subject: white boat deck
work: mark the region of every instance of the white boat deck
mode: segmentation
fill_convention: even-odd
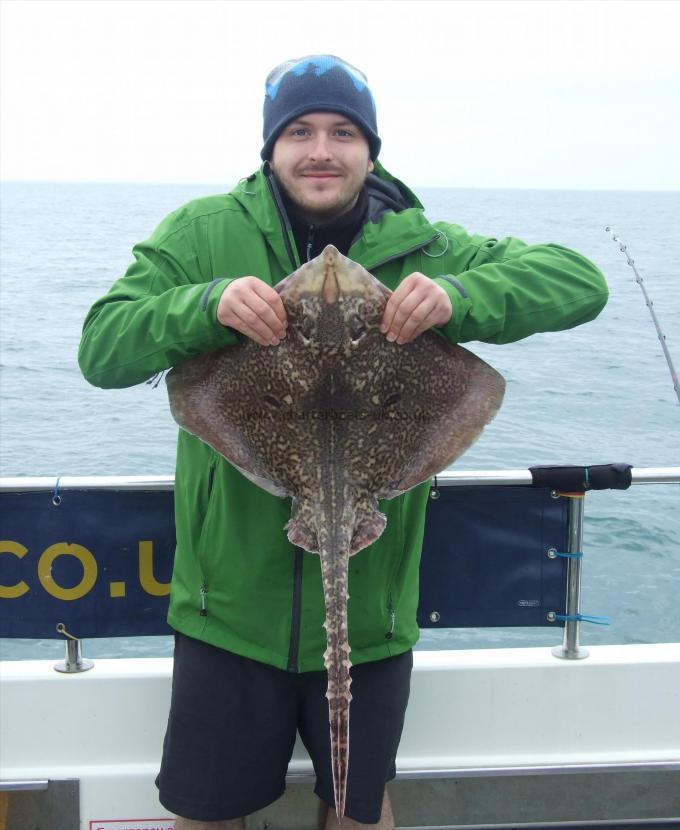
[[[583,821],[594,804],[576,800],[555,815],[554,789],[565,792],[585,775],[600,784],[590,800],[604,796],[601,782],[635,781],[635,798],[603,808],[591,820],[680,819],[680,643],[593,647],[585,660],[559,660],[546,648],[460,651],[416,652],[410,704],[398,759],[398,778],[392,789],[400,827],[487,826],[532,826],[530,822]],[[169,703],[172,660],[164,659],[97,660],[92,671],[71,675],[58,674],[46,660],[0,663],[0,726],[2,733],[0,780],[9,788],[28,782],[79,780],[79,811],[82,830],[117,821],[109,826],[127,830],[123,821],[170,818],[157,801],[154,779],[157,772]],[[269,819],[253,817],[251,827],[314,828],[315,800],[308,791],[313,772],[302,746],[297,745],[289,770],[290,793],[268,811]],[[494,792],[501,792],[504,780],[544,789],[546,803],[527,806],[523,797],[504,805],[495,800],[473,804],[446,794],[456,781],[458,794],[482,779],[494,783]],[[296,818],[288,818],[294,802]]]

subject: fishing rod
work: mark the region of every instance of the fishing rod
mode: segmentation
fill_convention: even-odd
[[[605,231],[611,234],[614,241],[619,243],[620,251],[626,255],[627,263],[632,269],[635,275],[635,280],[640,287],[644,296],[646,304],[652,317],[663,352],[667,362],[678,401],[680,404],[680,383],[666,343],[666,338],[662,331],[657,317],[653,308],[653,304],[649,297],[644,285],[643,280],[636,268],[633,260],[628,252],[626,243],[618,237],[610,226],[606,226]]]

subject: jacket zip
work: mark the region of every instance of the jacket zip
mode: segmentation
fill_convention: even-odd
[[[397,574],[401,565],[403,559],[404,543],[403,534],[400,530],[398,540],[401,551],[392,566],[388,585],[387,608],[389,620],[389,627],[385,635],[385,639],[389,641],[393,638],[396,622],[396,610],[393,599],[393,591]],[[398,507],[397,523],[399,528],[403,528],[403,508],[401,504]]]
[[[307,263],[311,260],[311,254],[313,246],[314,235],[315,229],[316,229],[314,225],[310,225],[308,229],[308,236],[306,250]]]
[[[390,621],[390,625],[389,629],[385,635],[385,639],[390,640],[393,636],[395,625],[396,615],[396,611],[393,605],[391,592],[388,596],[388,603],[387,608],[389,616]]]
[[[301,548],[295,547],[294,570],[293,593],[292,603],[291,626],[287,671],[294,673],[298,672],[298,664],[300,640],[301,607],[302,593],[302,582],[303,552]]]
[[[299,265],[293,252],[290,242],[290,234],[292,231],[278,188],[271,175],[266,175],[267,182],[278,213],[282,228],[284,244],[293,270],[297,269]]]
[[[206,597],[207,589],[204,570],[201,565],[202,576],[199,590],[200,598],[200,606],[199,615],[202,617],[207,617]],[[208,479],[208,504],[210,503],[210,499],[212,492],[216,467],[216,462],[214,462],[210,465]]]

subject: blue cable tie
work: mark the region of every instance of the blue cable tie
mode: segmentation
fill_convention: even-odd
[[[576,621],[608,626],[610,625],[610,621],[608,617],[604,617],[581,614],[580,613],[573,615],[569,615],[555,614],[555,619],[562,621]]]
[[[574,558],[572,559],[580,558],[584,555],[582,551],[576,552],[559,552],[555,551],[555,556],[565,558]]]
[[[586,465],[586,467],[584,467],[584,489],[588,489],[590,488],[589,477],[589,469]]]

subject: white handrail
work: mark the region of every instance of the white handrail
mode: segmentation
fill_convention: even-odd
[[[51,492],[77,489],[82,490],[172,490],[174,486],[174,475],[163,476],[74,476],[52,477],[0,477],[0,492],[33,492],[40,491]],[[532,481],[531,472],[527,469],[513,469],[515,470],[445,471],[436,476],[438,486],[468,486],[531,485]],[[680,483],[680,466],[632,468],[632,484],[659,484]]]

